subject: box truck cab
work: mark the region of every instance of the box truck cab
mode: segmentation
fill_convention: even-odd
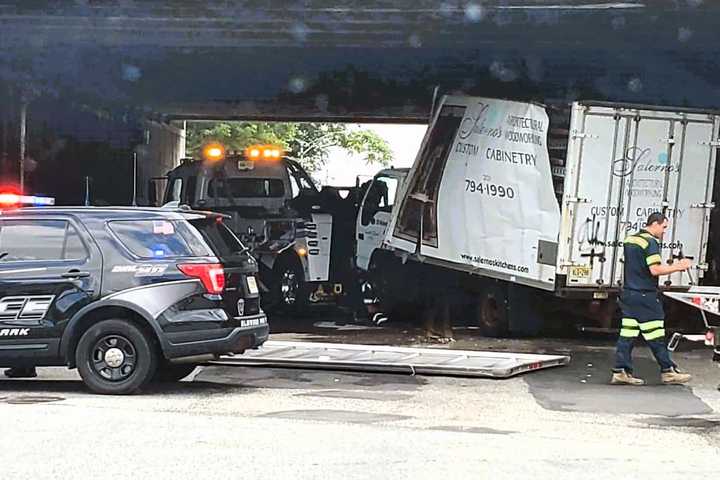
[[[396,200],[400,196],[409,168],[391,168],[381,170],[370,182],[362,198],[356,222],[356,267],[362,271],[367,271],[370,266],[371,260],[377,252],[384,249],[384,242],[387,229],[391,219],[392,209]]]

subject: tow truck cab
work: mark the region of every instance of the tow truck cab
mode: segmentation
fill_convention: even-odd
[[[260,276],[264,304],[267,309],[296,309],[307,303],[334,300],[343,290],[333,267],[331,247],[338,232],[333,223],[336,215],[354,217],[355,207],[353,198],[342,199],[334,189],[318,190],[310,176],[297,162],[286,157],[278,147],[259,145],[250,147],[242,154],[220,154],[211,159],[206,153],[204,160],[184,160],[181,165],[168,173],[164,204],[189,205],[192,209],[208,210],[228,215],[226,223],[250,249],[260,265]],[[353,237],[346,239],[352,245]]]

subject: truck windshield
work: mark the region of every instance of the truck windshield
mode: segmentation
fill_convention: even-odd
[[[231,178],[227,179],[212,179],[209,184],[207,194],[209,198],[222,198],[231,196],[241,198],[257,197],[264,198],[276,198],[283,197],[285,193],[284,185],[282,179],[246,178]]]

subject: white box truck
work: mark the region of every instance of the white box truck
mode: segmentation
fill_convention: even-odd
[[[623,279],[623,238],[641,228],[650,212],[663,211],[670,219],[670,228],[661,242],[663,262],[672,262],[682,256],[694,259],[694,274],[678,273],[661,278],[663,288],[685,290],[705,274],[716,155],[719,142],[720,117],[717,112],[686,109],[582,101],[558,107],[514,101],[450,95],[441,99],[401,194],[394,205],[376,270],[385,274],[385,298],[426,300],[441,290],[462,293],[462,315],[476,315],[478,324],[490,335],[537,332],[544,320],[563,321],[569,312],[597,320],[600,326],[609,327]]]

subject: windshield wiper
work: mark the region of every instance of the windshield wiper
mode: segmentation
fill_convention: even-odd
[[[9,254],[9,252],[0,252],[0,260],[1,260]]]

